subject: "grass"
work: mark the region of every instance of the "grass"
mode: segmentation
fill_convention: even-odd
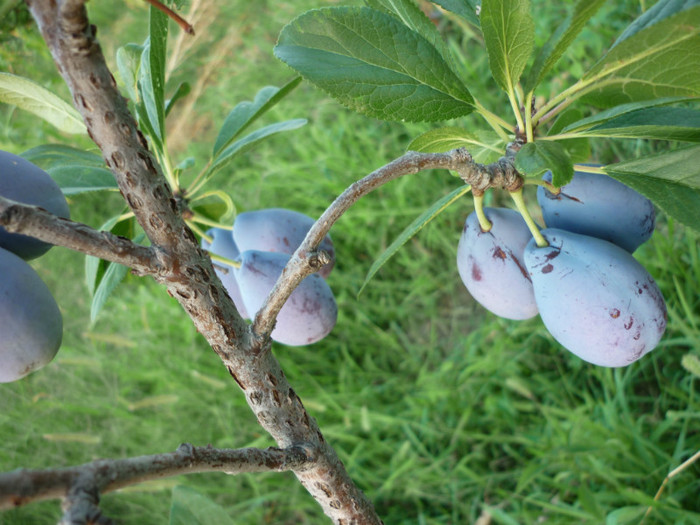
[[[628,368],[613,370],[589,366],[560,348],[537,319],[518,323],[497,319],[474,303],[460,282],[453,257],[463,221],[472,208],[469,198],[451,207],[404,247],[378,274],[359,299],[355,296],[372,262],[416,215],[459,183],[446,173],[435,171],[397,180],[358,203],[331,231],[339,258],[329,282],[339,302],[339,324],[328,338],[309,348],[274,347],[287,376],[360,487],[367,492],[387,524],[473,524],[486,512],[494,523],[637,524],[667,473],[700,449],[700,402],[696,393],[698,378],[680,365],[685,354],[700,356],[700,255],[698,236],[661,216],[655,237],[636,253],[658,282],[668,303],[670,326],[658,349]],[[64,345],[53,364],[21,381],[0,386],[0,470],[74,465],[102,457],[122,457],[173,450],[182,442],[222,447],[271,446],[272,441],[257,424],[235,384],[174,300],[152,281],[130,277],[114,293],[95,325],[89,325],[89,298],[84,285],[82,256],[55,248],[34,264],[57,298],[65,319]],[[345,186],[401,153],[406,144],[430,125],[376,122],[350,113],[304,83],[263,122],[308,116],[310,125],[262,145],[217,180],[242,210],[274,206],[289,207],[316,217]],[[276,33],[295,15],[322,2],[299,0],[290,3],[208,2],[210,23],[171,80],[204,78],[196,105],[185,100],[170,118],[171,146],[178,162],[190,155],[201,164],[227,111],[240,100],[251,99],[261,86],[286,82],[293,74],[270,56]],[[227,476],[210,473],[145,484],[103,496],[103,508],[122,523],[168,524],[172,488],[183,484],[216,501],[237,524],[325,523],[318,506],[290,474]],[[646,524],[692,524],[700,520],[700,465],[693,465],[671,481]],[[139,2],[129,1],[126,15],[121,3],[96,2],[89,5],[110,61],[118,44],[144,39],[144,12]],[[63,93],[47,54],[30,28],[19,28],[25,44],[2,56],[1,68],[37,79]],[[0,147],[17,152],[47,141],[68,141],[31,116],[1,106]],[[638,5],[630,1],[608,8],[597,17],[575,59],[589,59],[607,45]],[[73,217],[96,227],[120,208],[119,196],[99,194],[72,198]],[[61,512],[56,501],[0,513],[1,525],[55,523]],[[663,143],[602,142],[594,143],[594,157],[606,162],[663,147]],[[464,65],[474,82],[483,77],[487,64],[478,48],[478,57]],[[558,15],[543,8],[536,20],[542,30]],[[482,97],[493,108],[504,98],[491,90]],[[550,89],[565,81],[569,64],[564,62]],[[457,44],[470,50],[476,43],[467,39]],[[493,194],[493,203],[507,202],[503,195]]]

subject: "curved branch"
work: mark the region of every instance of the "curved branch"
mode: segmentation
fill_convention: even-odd
[[[272,448],[217,449],[210,447],[195,447],[189,444],[182,444],[175,452],[113,460],[102,459],[78,466],[58,469],[33,470],[21,469],[0,475],[0,509],[8,509],[41,500],[63,498],[74,499],[76,504],[93,510],[101,494],[146,481],[185,474],[207,472],[224,472],[228,474],[275,471],[302,470],[315,461],[310,447],[303,446],[293,446],[286,449]]]
[[[132,268],[137,275],[157,275],[164,271],[155,251],[151,248],[139,245],[123,237],[117,236],[109,232],[95,230],[87,225],[59,217],[41,208],[16,202],[0,196],[0,225],[9,232],[23,234],[54,245],[61,246],[109,261],[119,263]]]

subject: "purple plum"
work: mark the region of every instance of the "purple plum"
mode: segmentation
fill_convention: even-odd
[[[576,171],[570,183],[561,187],[561,192],[556,196],[543,187],[538,188],[537,197],[547,227],[561,229],[606,240],[614,243],[631,253],[652,236],[655,224],[655,210],[650,200],[618,181],[606,175],[588,173]],[[551,172],[547,172],[542,179],[551,183]]]
[[[303,280],[290,296],[278,315],[277,322],[271,336],[273,340],[291,346],[302,346],[316,342],[328,335],[336,323],[337,315],[337,305],[331,289],[324,279],[317,274],[312,274]],[[260,309],[290,258],[288,254],[250,250],[242,253],[240,257],[241,267],[235,270],[235,273],[247,311],[253,316]]]
[[[525,262],[530,273],[537,303],[543,323],[555,339],[567,349],[585,361],[605,367],[624,367],[635,361],[656,347],[666,328],[666,307],[662,294],[650,274],[628,251],[608,241],[557,229],[546,229],[541,232],[549,243],[549,247],[539,248],[532,240],[525,249]]]
[[[0,151],[0,195],[11,200],[40,207],[60,217],[69,218],[70,212],[67,202],[61,190],[54,180],[43,170],[21,157],[5,151]],[[30,260],[46,253],[52,245],[21,234],[10,234],[4,228],[0,227],[0,247],[10,251],[26,260]]]
[[[0,383],[15,381],[44,366],[54,358],[62,342],[62,315],[51,293],[46,285],[28,263],[10,251],[0,249],[0,319],[2,319],[2,330],[0,340]]]
[[[522,216],[516,211],[504,208],[485,208],[485,214],[492,224],[491,230],[487,232],[482,231],[475,212],[471,213],[466,220],[457,250],[457,265],[460,276],[471,295],[483,306],[497,315],[508,319],[521,320],[530,318],[538,314],[532,284],[523,260],[523,252],[532,236]]]
[[[212,228],[205,233],[214,239],[211,244],[203,237],[201,241],[202,248],[216,255],[235,261],[239,257],[240,253],[234,241],[230,230],[219,228]],[[222,283],[228,292],[236,307],[241,316],[245,319],[250,319],[242,298],[239,286],[236,280],[233,266],[217,261],[213,261],[214,268]]]
[[[271,252],[277,252],[291,255],[300,245],[308,232],[315,222],[312,218],[299,212],[280,208],[269,208],[260,210],[244,212],[236,217],[233,227],[233,237],[241,252],[252,250]],[[330,236],[326,235],[318,248],[325,251],[331,256],[331,262],[323,266],[318,273],[326,279],[335,264],[335,252]]]

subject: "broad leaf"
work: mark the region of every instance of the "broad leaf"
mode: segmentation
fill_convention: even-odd
[[[70,146],[58,144],[47,144],[32,148],[22,153],[21,156],[31,162],[44,169],[66,165],[75,164],[80,164],[84,166],[105,167],[104,159],[99,155],[94,153],[78,149]]]
[[[210,169],[210,175],[221,169],[235,157],[249,150],[263,140],[270,136],[283,132],[297,129],[307,123],[307,119],[293,119],[286,121],[277,123],[263,127],[236,141],[222,151],[214,160]]]
[[[517,154],[515,160],[515,166],[518,171],[529,177],[538,177],[550,170],[552,173],[552,185],[559,187],[565,185],[573,178],[573,164],[567,152],[562,144],[551,141],[541,140],[534,142],[528,143],[523,146]]]
[[[44,87],[28,79],[0,71],[0,102],[10,104],[34,114],[45,120],[61,131],[73,134],[83,134],[87,132],[81,116],[76,109],[59,97]]]
[[[597,137],[636,138],[685,141],[690,142],[700,142],[700,111],[696,111],[685,108],[667,107],[642,109],[625,114],[578,133],[585,136]]]
[[[573,162],[585,162],[589,160],[591,151],[590,146],[590,140],[587,138],[575,138],[561,142]],[[582,116],[582,111],[577,108],[573,108],[561,113],[548,132],[548,136],[559,134],[563,128],[567,127],[570,123],[580,121]]]
[[[141,63],[141,58],[143,51],[143,46],[134,43],[130,43],[117,49],[116,56],[117,67],[122,80],[127,90],[129,96],[135,104],[141,100],[138,92],[138,87],[139,71]]]
[[[153,131],[162,143],[164,139],[165,105],[164,99],[166,50],[168,27],[168,19],[166,15],[156,8],[150,7],[150,34],[144,47],[139,74],[139,85],[141,89],[142,101]]]
[[[525,93],[531,92],[542,80],[545,74],[549,72],[583,28],[588,21],[606,0],[579,0],[574,9],[557,28],[541,49],[533,65],[525,82]]]
[[[532,52],[534,44],[534,23],[530,14],[530,0],[483,0],[481,6],[481,26],[488,54],[490,67],[494,78],[504,91],[511,93],[518,81]]]
[[[183,98],[189,94],[191,90],[191,85],[187,82],[181,82],[177,87],[175,91],[170,99],[166,100],[165,105],[165,117],[167,117],[171,111],[177,101]]]
[[[444,9],[460,16],[475,26],[480,28],[480,23],[478,15],[477,15],[479,3],[477,0],[430,0],[435,4],[439,5]]]
[[[408,226],[380,256],[372,265],[358,293],[360,295],[368,283],[382,266],[409,240],[449,206],[470,191],[471,187],[466,185],[456,189],[436,202],[426,210]]]
[[[581,131],[608,121],[631,112],[646,108],[662,106],[693,100],[693,97],[666,97],[658,99],[623,104],[600,112],[592,116],[571,123],[567,125],[562,129],[556,131],[556,133],[568,133]],[[550,131],[549,135],[555,134]]]
[[[71,195],[94,191],[106,190],[117,191],[119,189],[113,175],[108,169],[99,167],[80,165],[76,164],[74,165],[64,165],[47,169],[47,171],[59,186],[65,195]]]
[[[668,152],[606,166],[604,170],[607,174],[646,196],[669,215],[680,222],[700,232],[700,146],[691,146]]]
[[[584,75],[582,82],[589,84],[587,100],[603,107],[609,107],[625,103],[668,96],[700,96],[700,52],[700,0],[660,0],[629,27],[602,58]]]
[[[440,153],[449,151],[456,148],[466,148],[476,162],[487,164],[496,160],[503,155],[504,143],[496,133],[490,131],[480,130],[470,132],[458,127],[444,127],[432,130],[421,135],[412,141],[406,149],[426,153]]]
[[[207,497],[188,487],[178,486],[173,489],[172,496],[169,525],[234,525],[234,521],[222,507]]]
[[[270,109],[294,89],[301,81],[301,77],[297,77],[280,88],[273,86],[266,86],[259,90],[252,102],[246,101],[239,103],[227,116],[216,139],[213,150],[213,156],[217,155],[222,149],[226,147],[249,126],[262,115]]]
[[[331,7],[307,12],[289,23],[281,32],[275,55],[343,104],[360,113],[386,120],[429,121],[447,120],[468,114],[474,109],[472,96],[432,44],[390,15],[369,8]]]

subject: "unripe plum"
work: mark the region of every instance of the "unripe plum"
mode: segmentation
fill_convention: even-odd
[[[270,208],[253,211],[243,212],[236,217],[233,227],[233,237],[241,252],[253,250],[291,254],[298,248],[315,222],[312,218],[302,213],[282,208]],[[326,235],[318,248],[327,252],[332,260],[322,267],[318,272],[322,277],[326,278],[333,268],[335,261],[335,254],[334,247],[329,235]]]
[[[44,366],[54,358],[62,342],[62,316],[56,303],[48,288],[35,271],[23,259],[5,249],[0,249],[0,318],[2,322],[0,341],[0,383],[15,381]]]
[[[540,249],[532,240],[525,249],[525,262],[531,275],[538,307],[543,323],[555,339],[567,349],[585,361],[605,367],[623,367],[637,360],[657,345],[666,328],[666,307],[662,294],[650,274],[629,252],[607,241],[558,229],[546,229],[541,232],[550,245]]]
[[[60,217],[68,218],[70,213],[68,205],[62,191],[53,179],[43,170],[21,157],[5,151],[0,151],[0,195],[11,200],[40,207]],[[24,259],[29,260],[37,257],[48,251],[52,245],[21,234],[9,233],[0,226],[0,247],[9,250]]]
[[[532,236],[523,218],[517,211],[504,208],[485,208],[485,215],[493,225],[489,232],[483,232],[475,212],[471,213],[466,220],[457,249],[457,266],[461,278],[470,293],[476,301],[495,314],[508,319],[521,320],[530,318],[538,314],[531,281],[523,260],[523,252]]]
[[[201,242],[202,248],[216,255],[235,261],[239,257],[240,253],[234,241],[230,230],[219,228],[212,228],[205,233],[213,238],[211,245],[206,239],[202,238]],[[219,277],[234,303],[241,316],[245,319],[250,319],[245,307],[235,275],[233,266],[217,261],[213,261],[215,271]]]
[[[607,175],[581,172],[577,171],[570,183],[561,187],[561,192],[556,196],[543,187],[538,188],[537,197],[547,227],[561,229],[610,241],[632,253],[643,243],[651,237],[655,224],[655,211],[651,201],[634,190]],[[551,171],[542,178],[551,183]]]
[[[337,315],[337,305],[331,289],[324,279],[317,274],[312,274],[305,278],[290,296],[288,300],[279,312],[276,325],[271,335],[273,340],[291,346],[301,346],[316,342],[328,335],[336,323]],[[288,254],[251,250],[241,253],[241,268],[234,270],[247,311],[253,316],[260,309],[290,258]]]

